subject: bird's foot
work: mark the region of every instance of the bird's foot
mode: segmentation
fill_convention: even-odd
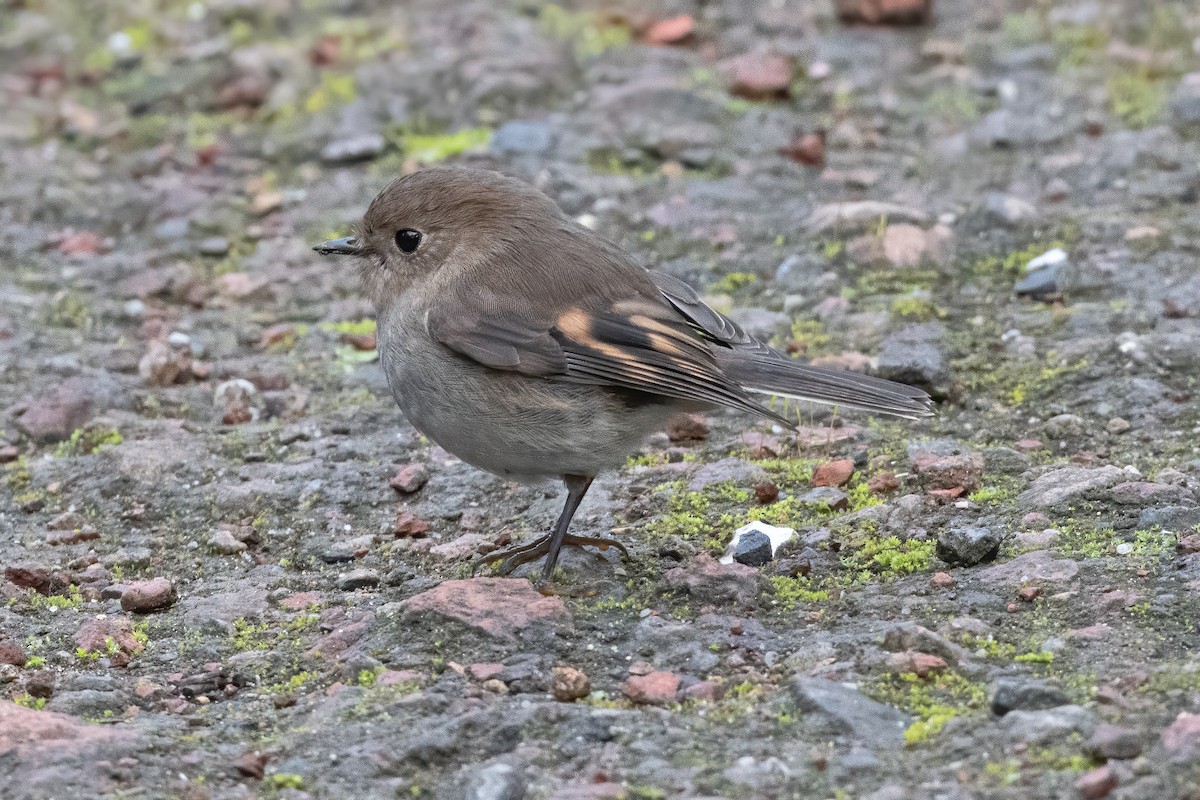
[[[508,575],[521,565],[532,562],[549,555],[550,551],[552,534],[546,534],[526,544],[509,547],[483,556],[472,564],[473,575],[482,565],[501,562],[494,572],[499,575],[504,576]],[[578,536],[567,534],[562,541],[562,545],[583,546],[592,545],[602,550],[615,546],[627,559],[630,554],[624,545],[614,539],[595,537]]]

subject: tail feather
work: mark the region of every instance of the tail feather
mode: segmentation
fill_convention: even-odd
[[[791,361],[770,359],[748,359],[743,356],[723,359],[724,372],[747,391],[913,419],[933,416],[933,401],[926,392],[911,386],[852,372],[813,367]]]

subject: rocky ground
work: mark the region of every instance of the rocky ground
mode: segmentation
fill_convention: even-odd
[[[460,3],[8,0],[0,4],[0,409],[0,565],[0,795],[6,798],[464,797],[469,798],[1200,798],[1200,771],[1200,410],[1200,11],[1191,0],[937,1],[933,21],[913,28],[846,26],[824,2],[669,1],[558,6],[522,0]],[[579,532],[620,537],[633,554],[568,552],[549,596],[521,578],[469,577],[474,556],[546,530],[562,503],[558,486],[514,486],[464,465],[416,433],[392,405],[375,360],[373,322],[345,264],[315,256],[310,244],[345,232],[377,190],[398,173],[439,161],[497,168],[528,179],[646,262],[702,286],[714,304],[800,357],[917,382],[939,398],[939,417],[914,424],[796,407],[799,435],[730,413],[680,421],[594,488],[575,523]],[[796,531],[774,554],[759,536],[743,537],[735,563],[720,563],[735,530],[754,520]]]

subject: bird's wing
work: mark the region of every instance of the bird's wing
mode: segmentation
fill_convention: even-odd
[[[666,299],[701,335],[713,343],[716,358],[724,375],[748,392],[781,396],[911,418],[926,417],[932,414],[932,402],[928,394],[919,388],[853,372],[812,367],[795,361],[750,335],[736,323],[707,306],[687,284],[665,273],[650,271],[650,277]]]
[[[740,385],[725,375],[708,341],[662,299],[633,291],[616,299],[594,296],[562,304],[559,309],[502,313],[474,308],[469,300],[451,307],[445,304],[430,313],[427,326],[431,335],[450,349],[485,366],[529,375],[624,389],[669,398],[739,408],[791,424],[756,403]]]

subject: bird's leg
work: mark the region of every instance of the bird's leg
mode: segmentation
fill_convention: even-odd
[[[565,505],[552,533],[541,537],[527,544],[508,548],[487,555],[477,560],[473,566],[474,570],[485,564],[500,561],[497,573],[505,576],[519,566],[545,556],[546,561],[543,571],[543,580],[548,581],[556,565],[559,553],[563,545],[608,547],[615,546],[628,558],[628,552],[622,544],[613,539],[573,536],[566,533],[569,525],[593,479],[585,476],[567,475],[563,479],[568,491]]]

